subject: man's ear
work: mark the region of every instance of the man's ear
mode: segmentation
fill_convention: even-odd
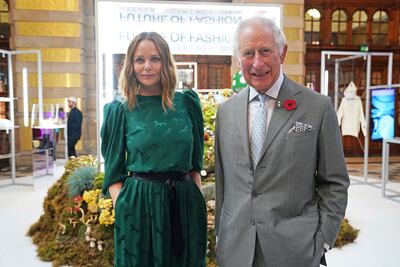
[[[281,64],[283,64],[285,60],[288,47],[286,43],[283,47],[282,51],[282,55],[281,53],[280,58]]]

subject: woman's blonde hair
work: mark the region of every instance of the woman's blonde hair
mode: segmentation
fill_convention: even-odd
[[[175,66],[168,44],[162,36],[155,32],[142,32],[134,37],[129,46],[119,78],[119,86],[128,103],[129,110],[131,110],[137,105],[137,95],[139,94],[140,84],[138,80],[136,79],[134,69],[134,52],[141,41],[146,40],[153,41],[160,55],[162,64],[161,76],[162,104],[163,109],[166,110],[166,108],[173,109],[173,98],[177,82]]]

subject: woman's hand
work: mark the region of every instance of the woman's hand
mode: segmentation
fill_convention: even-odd
[[[110,185],[108,189],[112,199],[113,203],[113,207],[115,208],[116,201],[122,188],[123,184],[122,182],[118,182],[111,185]]]
[[[194,171],[190,171],[189,174],[191,177],[193,181],[198,187],[201,191],[201,176],[198,172]]]

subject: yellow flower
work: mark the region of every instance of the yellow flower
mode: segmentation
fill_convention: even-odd
[[[99,217],[99,223],[103,225],[110,225],[114,224],[114,209],[111,214],[110,211],[107,209],[103,209]]]
[[[112,199],[107,199],[101,198],[100,200],[99,198],[98,206],[102,209],[111,209],[113,205],[112,203]]]
[[[92,213],[96,213],[98,212],[98,208],[99,208],[96,201],[92,201],[88,203],[88,210]]]
[[[230,97],[232,93],[232,90],[230,89],[223,89],[222,91],[222,95],[226,98]]]
[[[99,195],[101,190],[100,189],[96,189],[96,190],[85,191],[83,195],[83,199],[89,204],[91,202],[95,201],[97,202],[98,195]]]

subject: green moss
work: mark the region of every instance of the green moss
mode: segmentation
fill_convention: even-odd
[[[348,219],[343,219],[340,228],[338,236],[335,242],[334,247],[340,248],[347,244],[352,243],[355,241],[358,236],[359,232],[359,230],[350,225]]]

